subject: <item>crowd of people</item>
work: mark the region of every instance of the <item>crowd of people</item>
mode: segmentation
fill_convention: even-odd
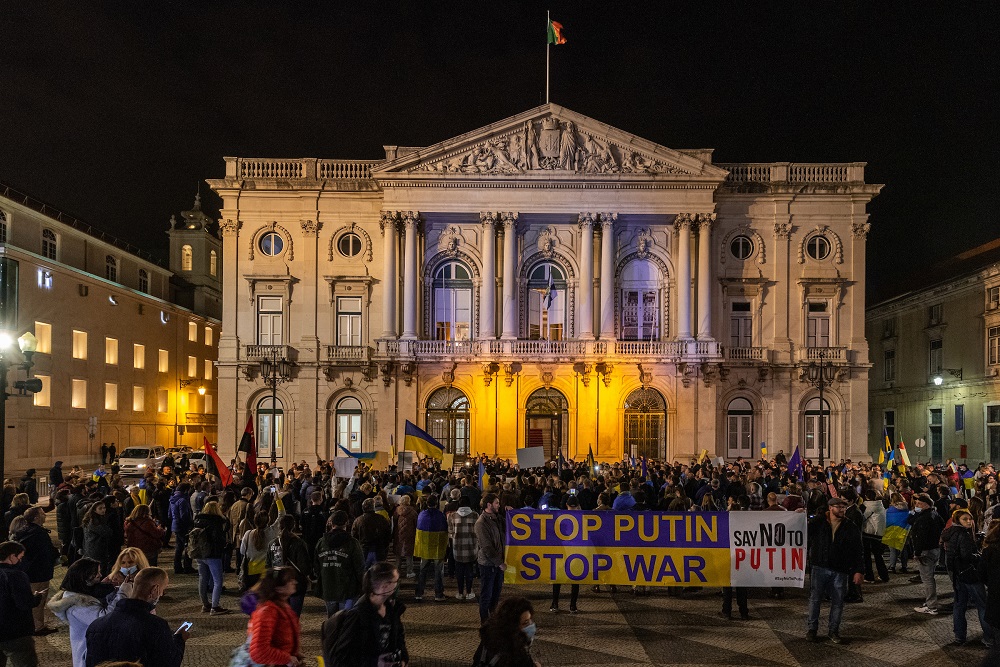
[[[846,460],[823,468],[806,463],[790,469],[783,452],[768,460],[666,462],[647,460],[594,464],[553,459],[543,468],[522,471],[507,461],[480,457],[455,470],[441,470],[438,462],[426,460],[407,470],[373,470],[360,461],[350,478],[336,478],[332,461],[300,462],[285,470],[262,463],[254,471],[235,461],[231,482],[223,488],[217,476],[173,457],[141,479],[122,479],[113,465],[63,471],[59,461],[49,472],[51,494],[41,502],[34,469],[17,481],[5,480],[0,499],[4,543],[0,544],[0,615],[17,621],[0,625],[0,650],[16,665],[36,665],[33,637],[56,631],[54,620],[68,626],[74,667],[92,667],[106,660],[131,660],[147,666],[180,664],[190,629],[169,627],[154,611],[172,578],[197,574],[202,613],[216,616],[234,613],[220,601],[227,575],[240,593],[240,611],[249,615],[247,642],[235,648],[232,664],[301,664],[300,619],[307,594],[322,598],[328,616],[320,631],[327,666],[408,664],[403,618],[404,605],[451,599],[478,603],[481,642],[472,659],[475,665],[538,665],[529,650],[535,629],[533,606],[524,597],[503,596],[505,511],[522,508],[562,511],[798,511],[808,513],[810,580],[805,635],[818,642],[821,605],[830,599],[827,637],[838,644],[845,603],[863,602],[863,588],[911,574],[923,585],[924,602],[913,613],[941,614],[937,579],[946,574],[955,593],[952,608],[955,644],[968,642],[967,607],[977,608],[983,645],[992,646],[1000,620],[1000,521],[996,470],[984,463],[971,470],[955,463],[892,468]],[[741,619],[750,618],[747,589],[726,588],[720,615],[732,620],[734,598]],[[580,585],[570,585],[569,612],[581,611]],[[49,590],[59,561],[67,571],[55,594]],[[560,613],[561,586],[554,585],[549,612]],[[173,563],[160,568],[160,552],[173,548]],[[55,512],[55,536],[45,526],[48,512]],[[650,594],[639,585],[631,593]]]

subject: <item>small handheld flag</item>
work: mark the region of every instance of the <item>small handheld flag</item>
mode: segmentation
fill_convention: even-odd
[[[760,443],[761,455],[762,459],[767,459],[768,455],[766,442],[762,442]]]
[[[443,460],[444,447],[429,434],[408,420],[406,420],[405,425],[404,449],[424,454],[436,460]]]
[[[256,470],[257,464],[256,459],[257,449],[255,441],[253,422],[253,415],[248,416],[248,421],[243,435],[238,446],[238,451],[242,451],[246,452],[246,456],[247,474],[252,476],[256,474]]]
[[[204,450],[216,467],[216,472],[223,488],[228,487],[232,481],[232,472],[226,467],[218,453],[211,445],[206,436],[204,439]]]
[[[899,446],[899,450],[902,461],[905,466],[911,466],[910,460],[906,451],[904,442],[901,439]]]
[[[798,447],[797,445],[792,455],[788,461],[788,472],[791,474],[796,474],[800,482],[803,478],[803,464]]]

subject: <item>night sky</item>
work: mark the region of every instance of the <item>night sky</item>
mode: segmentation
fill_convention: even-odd
[[[0,1],[0,180],[124,239],[155,251],[166,248],[169,215],[191,206],[198,180],[223,177],[223,157],[384,158],[383,144],[426,146],[534,107],[544,100],[545,2],[394,3],[255,1],[24,2]],[[671,148],[715,148],[714,161],[868,162],[866,181],[887,184],[872,204],[868,268],[870,301],[892,293],[928,264],[997,236],[998,160],[997,120],[999,4],[883,2],[718,3],[673,1],[654,3],[550,2],[553,18],[563,24],[568,44],[552,48],[552,102]],[[221,203],[214,195],[204,195],[209,212]]]

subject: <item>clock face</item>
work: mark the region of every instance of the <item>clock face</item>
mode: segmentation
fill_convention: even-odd
[[[283,250],[284,243],[282,238],[277,232],[268,232],[262,236],[259,242],[259,247],[262,253],[267,256],[278,256]]]

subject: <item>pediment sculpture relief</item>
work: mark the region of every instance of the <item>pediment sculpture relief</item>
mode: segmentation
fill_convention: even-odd
[[[688,173],[675,166],[581,130],[571,121],[561,121],[553,116],[537,121],[527,121],[523,127],[483,141],[472,147],[437,160],[417,165],[409,171],[418,172],[497,175],[502,174],[515,174],[540,170],[557,170],[588,174],[633,173],[637,174]]]
[[[551,259],[555,251],[555,247],[558,243],[557,233],[554,227],[550,226],[544,229],[539,233],[537,245],[539,252],[545,257]]]
[[[445,229],[439,237],[438,246],[439,251],[453,256],[458,254],[458,245],[464,241],[461,229],[457,225],[452,225]]]

